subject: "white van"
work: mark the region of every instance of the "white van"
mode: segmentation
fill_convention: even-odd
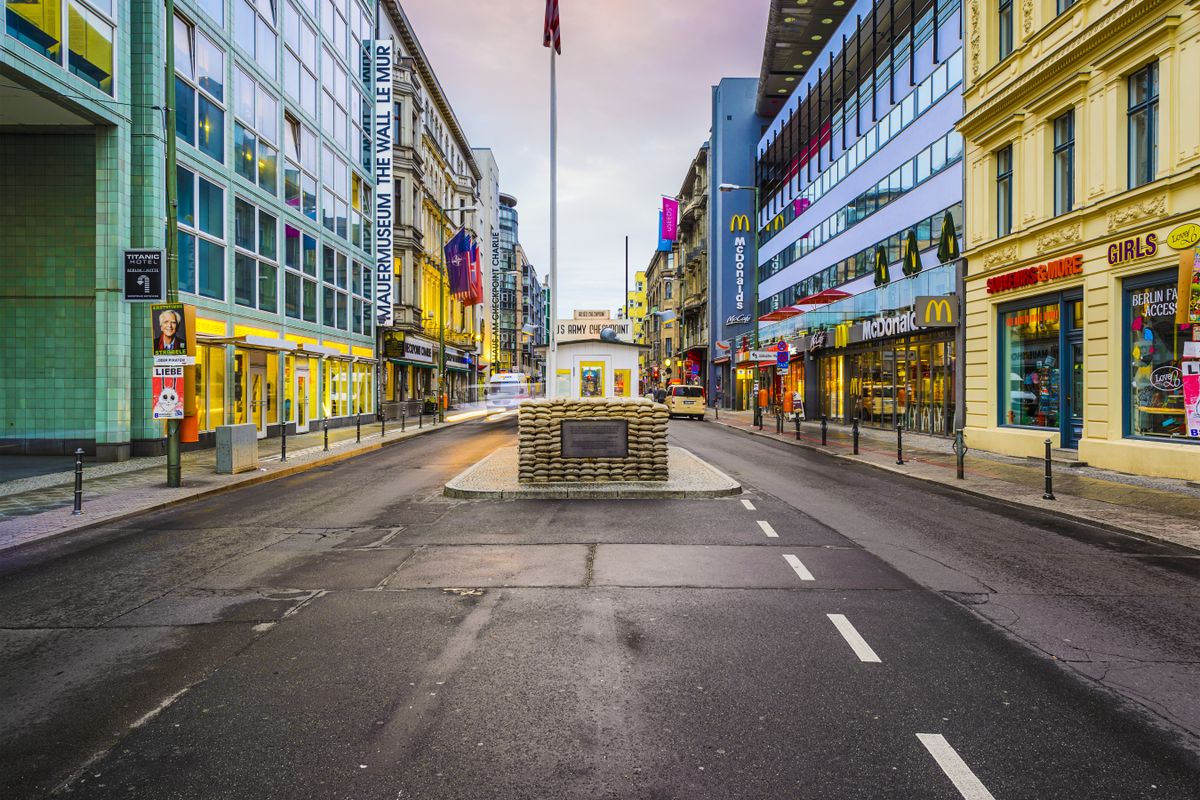
[[[524,373],[509,373],[494,374],[488,381],[486,393],[486,402],[488,410],[506,410],[518,408],[520,401],[531,398],[529,379]]]

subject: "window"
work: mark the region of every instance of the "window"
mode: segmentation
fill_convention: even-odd
[[[1012,232],[1012,170],[1013,164],[1012,145],[1009,145],[996,152],[996,191],[997,213],[997,237],[1004,237]]]
[[[326,245],[322,251],[322,277],[325,284],[323,288],[323,307],[322,324],[328,327],[335,327],[344,330],[348,330],[348,297],[345,291],[338,291],[347,289],[348,269],[348,260],[346,255]]]
[[[1183,385],[1183,347],[1190,337],[1186,326],[1177,325],[1175,317],[1178,294],[1177,276],[1168,272],[1131,279],[1125,283],[1127,384],[1129,388],[1127,418],[1129,435],[1200,442],[1200,432],[1187,424]]]
[[[234,40],[246,53],[252,57],[264,73],[272,77],[276,77],[276,53],[277,35],[275,31],[276,17],[275,4],[276,0],[234,0]]]
[[[1158,96],[1159,92],[1158,65],[1154,62],[1130,76],[1128,80],[1128,127],[1129,189],[1154,181],[1157,163]]]
[[[1061,14],[1068,10],[1076,4],[1077,0],[1056,0],[1056,8],[1057,14]]]
[[[1003,420],[1004,424],[1055,428],[1059,428],[1060,360],[1060,303],[1056,300],[1051,304],[1028,307],[1001,313],[1001,390],[1003,406]]]
[[[175,53],[176,132],[178,137],[220,163],[224,161],[224,66],[224,52],[190,23],[177,16],[174,21]]]
[[[178,235],[179,287],[182,291],[220,300],[224,300],[224,198],[222,188],[197,175],[190,169],[180,166],[177,171],[179,237]]]
[[[321,168],[322,196],[322,211],[321,222],[326,229],[345,239],[349,238],[348,225],[349,205],[346,199],[349,195],[349,167],[345,160],[335,154],[332,148],[325,146],[322,150]]]
[[[283,24],[285,48],[283,55],[284,67],[284,90],[311,117],[315,119],[317,115],[317,81],[316,76],[317,54],[317,34],[307,20],[293,4],[287,3]]]
[[[63,44],[67,45],[67,70],[87,83],[110,95],[114,95],[114,44],[116,40],[112,0],[91,0],[86,4],[75,0],[65,3],[61,0],[6,0],[6,34],[62,67]],[[62,20],[65,5],[67,14],[66,37]]]
[[[1055,217],[1073,210],[1074,194],[1074,114],[1072,109],[1055,119],[1053,123],[1053,200]]]
[[[272,313],[277,312],[277,219],[243,199],[235,198],[235,238],[234,299],[237,304]]]
[[[316,160],[317,136],[290,114],[286,114],[284,119],[285,159],[285,200],[288,205],[313,221],[317,221],[317,195]]]
[[[999,59],[1003,60],[1009,56],[1013,49],[1013,0],[999,0],[998,13],[998,37]]]
[[[239,67],[234,68],[234,103],[235,107],[234,140],[235,170],[244,178],[273,194],[277,191],[278,152],[275,146],[278,140],[278,101],[267,92]]]

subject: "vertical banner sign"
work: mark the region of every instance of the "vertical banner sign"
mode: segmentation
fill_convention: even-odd
[[[1200,438],[1200,361],[1185,361],[1182,365],[1182,385],[1186,417],[1187,435],[1192,438]]]
[[[373,139],[376,189],[375,230],[375,291],[376,323],[377,327],[391,327],[394,323],[393,305],[395,293],[395,280],[393,262],[393,227],[394,213],[392,115],[393,111],[392,88],[393,42],[389,40],[375,40],[372,44],[374,101]]]
[[[670,241],[676,241],[678,232],[678,202],[673,198],[664,196],[662,199],[662,212],[661,233],[660,238]]]
[[[1187,250],[1180,254],[1178,293],[1176,316],[1176,322],[1181,325],[1190,324],[1194,326],[1200,324],[1200,246],[1193,250]]]

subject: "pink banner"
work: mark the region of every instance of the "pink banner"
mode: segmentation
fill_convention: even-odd
[[[678,203],[675,199],[664,196],[662,200],[662,216],[660,238],[670,241],[674,241],[677,239],[678,227]]]

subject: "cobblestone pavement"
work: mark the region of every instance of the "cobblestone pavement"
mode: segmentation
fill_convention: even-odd
[[[785,422],[785,433],[776,433],[776,419],[767,416],[762,431],[753,425],[751,412],[733,412],[722,409],[717,416],[710,411],[708,420],[756,435],[828,452],[836,456],[998,500],[1020,504],[1144,536],[1200,549],[1200,489],[1184,481],[1133,476],[1089,467],[1053,466],[1053,500],[1044,500],[1044,465],[1040,460],[1014,458],[981,451],[968,451],[963,480],[956,479],[955,459],[950,438],[904,434],[904,465],[896,464],[896,440],[894,432],[860,428],[860,455],[852,455],[852,433],[848,427],[829,425],[826,445],[822,446],[819,422],[803,421],[798,442],[793,423]]]

